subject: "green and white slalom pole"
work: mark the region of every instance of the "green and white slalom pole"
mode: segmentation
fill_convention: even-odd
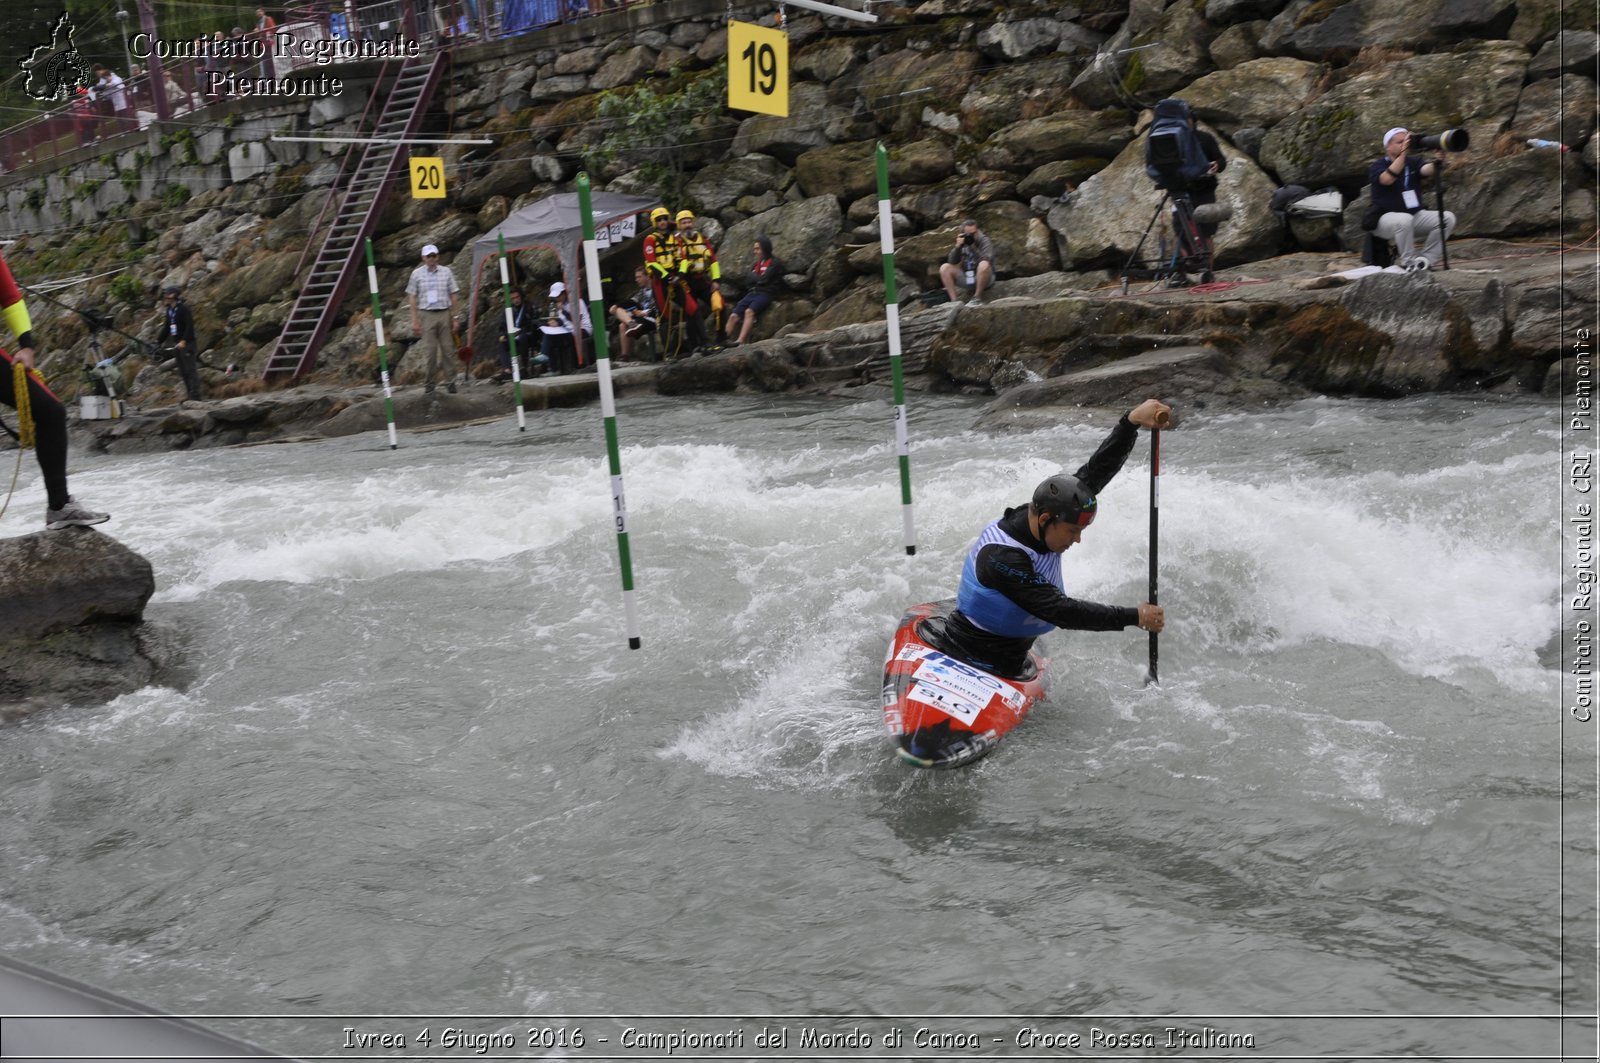
[[[386,341],[381,308],[379,288],[372,241],[367,237],[365,245],[368,275],[373,309],[375,331],[380,365],[380,378],[385,400],[385,409],[390,449],[397,449],[397,440],[391,382],[387,364]]]
[[[519,431],[526,431],[526,419],[521,384],[520,365],[516,343],[516,331],[512,308],[509,298],[510,292],[509,273],[503,232],[498,235],[498,247],[499,269],[501,279],[507,341],[511,360],[511,370],[514,387],[513,392]]]
[[[912,556],[916,553],[907,427],[907,414],[905,400],[892,223],[892,215],[888,179],[888,157],[884,146],[880,141],[876,149],[876,170],[879,201],[879,221],[884,277],[888,344],[892,377],[896,441],[900,474],[903,528],[906,554]]]
[[[583,251],[591,316],[593,323],[597,373],[611,480],[614,519],[616,527],[627,637],[630,649],[639,649],[641,643],[634,591],[625,499],[615,415],[615,405],[603,304],[602,279],[598,256],[592,207],[590,179],[586,173],[579,173],[576,180],[582,221]],[[575,337],[575,342],[582,342],[581,333]]]

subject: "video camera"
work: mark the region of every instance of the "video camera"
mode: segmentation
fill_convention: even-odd
[[[98,331],[111,328],[114,324],[114,319],[102,310],[92,306],[79,307],[77,312],[81,315],[92,331]]]
[[[1411,144],[1424,150],[1439,150],[1447,152],[1463,152],[1469,147],[1470,139],[1468,131],[1463,128],[1453,128],[1434,135],[1423,134],[1413,131],[1411,135]]]

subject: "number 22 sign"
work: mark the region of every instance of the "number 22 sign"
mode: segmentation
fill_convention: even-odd
[[[728,26],[728,107],[783,117],[788,117],[789,78],[788,39],[784,31],[733,21]]]

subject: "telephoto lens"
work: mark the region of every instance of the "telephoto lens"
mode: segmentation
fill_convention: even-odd
[[[1463,128],[1453,128],[1432,136],[1413,132],[1412,143],[1426,150],[1441,150],[1447,152],[1458,152],[1466,150],[1471,142],[1468,131]]]

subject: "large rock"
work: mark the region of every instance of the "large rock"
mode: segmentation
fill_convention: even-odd
[[[1185,346],[1138,354],[1103,365],[1042,380],[1034,380],[1002,391],[981,413],[976,427],[990,428],[1033,426],[1059,422],[1060,414],[1053,411],[1031,416],[1042,407],[1077,406],[1130,406],[1152,395],[1189,395],[1211,393],[1230,372],[1227,358],[1214,348]]]
[[[1062,37],[1061,25],[1053,19],[1033,18],[994,24],[979,32],[976,43],[980,51],[992,58],[1013,61],[1053,51]]]
[[[1364,278],[1348,289],[1337,304],[1319,304],[1304,308],[1275,332],[1274,363],[1285,367],[1293,380],[1326,393],[1389,397],[1442,389],[1488,367],[1485,346],[1498,343],[1505,326],[1504,290],[1496,284],[1458,295],[1427,274],[1379,274]]]
[[[792,66],[795,72],[806,78],[825,84],[832,83],[858,67],[863,61],[864,46],[855,38],[821,40],[795,52],[792,59]]]
[[[1241,127],[1269,126],[1303,107],[1311,97],[1320,75],[1320,67],[1308,61],[1284,57],[1251,60],[1200,78],[1183,91],[1183,97],[1191,106],[1198,117],[1228,133]]]
[[[825,131],[830,115],[826,89],[819,85],[803,82],[790,87],[790,118],[767,115],[756,115],[741,122],[732,145],[733,155],[767,154],[792,165],[801,154],[812,149],[826,146],[831,142]]]
[[[1012,201],[999,201],[978,207],[974,217],[996,245],[996,275],[1000,278],[1015,276],[1031,276],[1056,270],[1059,264],[1054,238],[1046,224],[1023,204]]]
[[[1111,164],[1078,187],[1067,200],[1050,209],[1046,221],[1056,235],[1062,268],[1071,269],[1099,265],[1118,267],[1136,249],[1161,198],[1144,171],[1143,139],[1130,144]],[[1273,183],[1249,158],[1222,141],[1221,146],[1227,165],[1218,180],[1217,201],[1232,208],[1232,217],[1221,226],[1215,240],[1217,260],[1222,266],[1271,254],[1280,242],[1281,226],[1269,211]],[[1156,258],[1158,233],[1152,230],[1143,247],[1143,258]],[[1168,225],[1164,218],[1156,220],[1159,227]]]
[[[1534,138],[1557,141],[1576,148],[1585,144],[1594,133],[1597,113],[1597,85],[1591,78],[1575,74],[1532,82],[1523,88],[1511,126],[1519,138]]]
[[[1320,59],[1353,56],[1362,49],[1373,46],[1413,49],[1435,49],[1477,38],[1504,38],[1518,11],[1516,0],[1420,0],[1400,6],[1386,0],[1352,0],[1338,5],[1314,5],[1289,38],[1288,47],[1307,58]],[[1327,12],[1324,18],[1316,19],[1312,12]]]
[[[224,314],[237,307],[253,307],[261,303],[275,301],[280,294],[292,286],[295,278],[295,269],[301,257],[298,252],[287,251],[269,255],[252,265],[233,271],[210,290],[209,301],[218,313]]]
[[[805,273],[829,250],[844,227],[844,214],[836,198],[824,195],[777,207],[735,224],[726,232],[719,254],[723,274],[734,287],[742,287],[742,280],[752,263],[753,244],[757,236],[765,234],[772,238],[775,252],[790,273]]]
[[[955,114],[982,60],[977,53],[969,51],[920,51],[903,48],[865,64],[853,75],[853,86],[860,99],[882,128],[900,136],[906,136],[918,127],[924,108]]]
[[[1111,109],[1094,111],[1072,110],[1021,121],[1005,127],[993,135],[980,151],[980,161],[989,168],[1014,170],[1026,173],[1047,162],[1085,157],[1111,160],[1130,143],[1134,136],[1130,115],[1124,111]]]
[[[63,629],[104,620],[138,621],[155,587],[151,563],[112,538],[92,529],[70,529],[56,532],[40,532],[0,541],[0,641],[41,637]]]
[[[1432,133],[1455,126],[1467,126],[1474,139],[1472,159],[1480,156],[1510,118],[1520,94],[1528,53],[1518,45],[1494,40],[1460,53],[1415,56],[1357,77],[1272,126],[1259,151],[1262,164],[1276,173],[1281,183],[1312,187],[1341,182],[1364,181],[1368,164],[1381,154],[1381,137],[1385,129],[1403,120],[1411,129]]]
[[[1157,26],[1133,38],[1134,47],[1157,43],[1155,48],[1133,53],[1129,58],[1126,84],[1129,90],[1146,99],[1159,98],[1182,88],[1210,69],[1209,45],[1220,31],[1206,20],[1201,5],[1179,2],[1168,7]]]
[[[770,190],[781,193],[789,187],[793,179],[788,167],[769,155],[751,154],[701,170],[687,183],[686,192],[702,213],[718,214],[736,204],[742,197]]]
[[[1567,73],[1583,74],[1593,72],[1600,54],[1600,34],[1587,30],[1564,30],[1538,50],[1529,66],[1528,73],[1529,78],[1547,78]]]
[[[607,58],[590,80],[589,87],[595,90],[607,90],[626,85],[633,85],[641,81],[651,73],[656,63],[656,54],[651,48],[639,45],[616,53]]]
[[[799,156],[795,163],[795,178],[802,192],[809,196],[829,195],[842,199],[850,199],[864,194],[875,187],[875,142],[865,142],[831,145],[810,150]]]
[[[1071,79],[1080,61],[1064,55],[1038,58],[1021,67],[1006,66],[977,76],[959,102],[957,127],[970,136],[982,140],[1000,128],[1023,119],[1035,118],[1054,113],[1066,106],[1071,98]]]
[[[1507,236],[1557,232],[1565,225],[1569,232],[1592,231],[1596,214],[1592,187],[1585,192],[1586,177],[1583,166],[1570,155],[1544,150],[1528,150],[1467,168],[1451,178],[1446,193],[1445,208],[1458,216],[1456,236],[1479,235]],[[1431,192],[1424,194],[1424,206],[1433,206],[1436,200]]]

